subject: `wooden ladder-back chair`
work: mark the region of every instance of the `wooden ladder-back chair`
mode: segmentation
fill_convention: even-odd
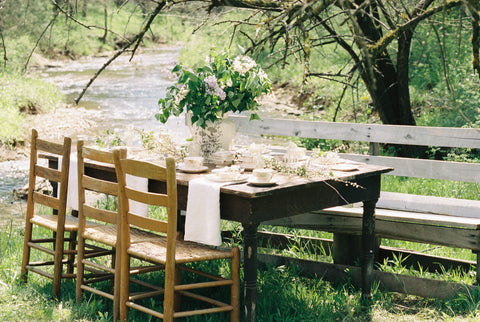
[[[75,278],[74,269],[76,235],[78,228],[77,218],[66,215],[66,206],[70,159],[71,139],[65,136],[63,144],[51,142],[38,138],[38,132],[33,128],[31,139],[31,147],[28,194],[26,219],[22,265],[21,269],[22,279],[27,282],[27,272],[34,272],[46,277],[53,279],[53,296],[60,299],[61,291],[61,278]],[[36,184],[42,178],[58,184],[58,191],[57,196],[48,195],[35,191]],[[60,170],[48,168],[37,163],[42,154],[62,161]],[[33,233],[35,225],[54,232],[52,237],[34,239]],[[32,249],[51,255],[53,260],[31,262],[31,253]],[[68,266],[67,271],[63,272],[64,265]],[[69,237],[65,237],[68,231]],[[65,247],[67,241],[69,246]]]
[[[120,321],[127,320],[128,307],[135,309],[170,322],[175,318],[221,312],[230,312],[231,321],[239,321],[239,281],[240,259],[238,247],[233,247],[231,251],[218,250],[210,247],[191,242],[180,241],[177,234],[177,191],[175,161],[171,158],[167,158],[165,167],[142,161],[127,159],[123,159],[119,152],[115,151],[114,156],[119,186],[119,206],[121,217],[121,277]],[[133,279],[129,273],[131,257],[142,259],[148,268],[149,263],[165,265],[165,282],[163,286],[153,285],[144,280]],[[231,278],[227,279],[210,273],[200,271],[182,265],[188,263],[216,260],[219,259],[231,259]],[[126,185],[126,174],[166,182],[166,193],[142,192]],[[153,206],[166,207],[168,220],[167,222],[151,218],[138,216],[129,211],[129,203],[132,200]],[[191,290],[229,285],[231,289],[231,303],[227,304],[215,299],[193,292]],[[179,311],[180,296],[185,296],[205,302],[210,307],[189,311]],[[163,294],[163,313],[155,307],[148,307],[136,301]],[[181,271],[198,274],[209,281],[190,284],[181,284]],[[147,230],[156,238],[147,240],[134,240],[131,233],[137,229]],[[130,293],[130,281],[138,284],[147,290],[140,292]]]
[[[118,192],[118,187],[113,170],[113,152],[103,151],[84,146],[83,140],[77,141],[78,171],[79,228],[78,245],[76,295],[79,302],[85,290],[107,298],[113,301],[113,319],[118,320],[118,303],[120,287],[119,270],[119,259],[116,255],[119,240],[117,227],[118,211],[108,209],[110,201],[115,205]],[[108,167],[112,169],[112,177],[107,180],[98,178],[86,171],[85,163],[89,163],[91,170],[95,167]],[[104,258],[100,260],[93,260],[89,257],[87,247],[93,243],[105,249]],[[98,283],[107,280],[114,281],[110,285],[110,290],[103,289]],[[118,150],[119,155],[126,158],[127,150],[123,148]],[[87,192],[95,199],[89,203],[85,201]]]

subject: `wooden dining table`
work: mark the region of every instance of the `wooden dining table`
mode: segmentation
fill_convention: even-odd
[[[381,180],[381,175],[394,169],[387,167],[363,164],[359,164],[357,170],[351,171],[330,171],[330,175],[316,178],[308,178],[291,175],[281,176],[276,185],[265,187],[254,186],[248,183],[227,184],[220,187],[220,213],[221,219],[239,222],[243,228],[244,290],[245,321],[256,321],[257,297],[257,227],[263,222],[336,206],[362,202],[363,206],[362,236],[361,281],[362,297],[367,300],[371,298],[371,290],[374,262],[375,228],[375,206],[380,194]],[[185,173],[177,170],[177,181],[178,209],[185,210],[187,205],[188,185],[190,180],[209,174],[215,166],[210,166],[208,171],[197,174]],[[114,169],[96,164],[86,164],[85,174],[102,178],[106,180],[116,180]],[[156,192],[166,192],[165,182],[149,181],[148,186],[149,191]],[[56,167],[55,161],[50,159],[50,167]]]

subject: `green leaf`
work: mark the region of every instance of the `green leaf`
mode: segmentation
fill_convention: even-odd
[[[255,120],[261,120],[261,119],[257,113],[251,113],[250,117],[250,121]]]

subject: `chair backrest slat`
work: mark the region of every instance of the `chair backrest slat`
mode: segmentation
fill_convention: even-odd
[[[62,155],[64,151],[64,145],[61,144],[40,139],[36,139],[36,149],[40,151],[48,152],[49,153],[58,155]]]
[[[151,205],[157,206],[164,207],[168,206],[169,199],[167,195],[157,193],[153,193],[140,191],[127,187],[125,188],[126,192],[126,197],[130,200],[132,200],[146,204]]]
[[[84,189],[97,192],[115,196],[117,196],[118,192],[118,187],[117,183],[102,180],[84,175],[82,179],[82,184]]]
[[[162,167],[152,163],[136,160],[130,159],[124,164],[125,170],[123,171],[127,174],[134,175],[138,177],[148,178],[155,180],[166,180],[167,171],[165,167]]]
[[[60,207],[60,200],[57,198],[44,194],[39,193],[37,192],[33,192],[33,202],[39,204],[46,206],[50,208],[57,209],[57,211]]]
[[[113,156],[111,151],[105,151],[97,150],[93,148],[84,146],[82,151],[84,159],[88,159],[93,160],[97,162],[100,162],[109,164],[113,164]]]
[[[148,230],[154,231],[156,232],[167,233],[168,223],[164,221],[151,219],[146,217],[137,215],[129,212],[128,214],[129,224],[133,226]]]
[[[107,223],[114,224],[117,222],[117,218],[118,214],[116,211],[113,211],[97,208],[87,205],[84,204],[83,207],[84,216],[90,219],[101,221]]]
[[[39,165],[35,165],[35,176],[40,177],[41,177],[50,181],[59,182],[61,182],[62,178],[62,174],[61,171],[55,169],[47,168]]]

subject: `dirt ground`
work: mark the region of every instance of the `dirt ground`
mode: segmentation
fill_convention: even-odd
[[[61,142],[62,138],[65,136],[75,137],[80,134],[84,133],[90,128],[96,125],[91,119],[92,112],[85,109],[64,104],[60,104],[55,110],[48,113],[42,113],[26,116],[26,122],[24,131],[25,135],[24,140],[19,140],[12,149],[12,147],[0,144],[0,161],[17,160],[27,158],[29,154],[29,145],[30,131],[34,128],[39,132],[39,136],[45,139]]]

